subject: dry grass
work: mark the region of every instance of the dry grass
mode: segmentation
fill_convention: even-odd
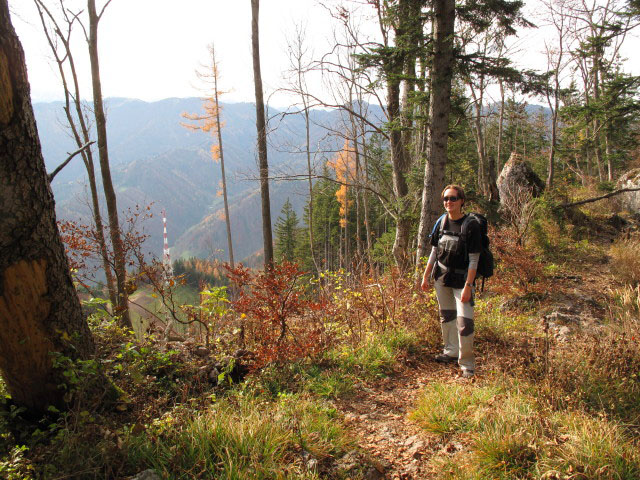
[[[611,271],[617,279],[627,285],[635,286],[640,284],[640,255],[638,254],[640,250],[640,239],[624,239],[616,242],[612,245],[609,251],[611,258]]]

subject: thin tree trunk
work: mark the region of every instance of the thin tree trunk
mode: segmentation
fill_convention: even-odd
[[[612,157],[611,147],[611,143],[609,139],[609,134],[608,130],[605,134],[605,153],[607,164],[607,178],[609,182],[613,181],[613,168],[611,159]]]
[[[66,391],[61,385],[69,386],[68,378],[53,365],[54,353],[58,353],[71,359],[88,358],[94,351],[93,341],[74,288],[63,246],[57,230],[54,199],[48,180],[34,118],[23,50],[10,20],[7,0],[0,0],[0,200],[3,210],[0,221],[0,372],[13,401],[38,413],[45,413],[49,404],[64,408]]]
[[[262,209],[263,235],[264,251],[264,260],[265,270],[270,270],[273,265],[273,246],[270,207],[267,147],[264,103],[260,64],[259,41],[259,0],[251,0],[252,14],[252,43],[254,80],[256,104],[256,122],[260,177]]]
[[[233,245],[231,231],[231,226],[228,202],[226,176],[225,172],[224,155],[222,136],[222,132],[220,116],[219,98],[218,91],[218,74],[216,65],[215,54],[212,46],[212,57],[214,72],[214,91],[216,118],[216,126],[220,157],[220,161],[222,182],[224,207],[226,223],[226,229],[229,254],[229,259],[230,267],[234,270],[234,262]]]
[[[408,207],[408,187],[405,176],[407,163],[406,152],[403,146],[402,132],[395,125],[390,132],[392,175],[394,195],[397,203],[396,220],[396,233],[393,248],[393,255],[397,265],[402,271],[406,268],[408,260],[408,251],[410,224],[410,220],[407,215]],[[389,122],[393,125],[400,117],[400,107],[399,100],[400,86],[398,81],[394,79],[388,79],[387,98],[389,117]]]
[[[373,262],[371,254],[373,249],[372,240],[372,233],[370,223],[368,196],[367,192],[364,192],[363,197],[364,217],[365,229],[367,240],[366,238],[367,259],[369,264],[369,268],[373,269]],[[363,168],[364,172],[364,181],[365,185],[369,185],[368,170],[369,170],[368,163],[368,157],[365,125],[362,120],[360,123],[361,134],[363,141],[363,154],[364,164]]]
[[[501,159],[502,151],[502,145],[503,131],[504,121],[505,99],[505,95],[503,81],[504,80],[500,79],[499,84],[501,101],[500,102],[499,127],[498,135],[497,152],[496,156],[497,158],[497,163],[498,171],[502,172],[501,171],[503,167],[503,163]]]
[[[129,315],[128,296],[126,285],[126,270],[124,249],[120,232],[116,195],[111,178],[108,152],[106,122],[104,111],[99,65],[98,48],[98,23],[101,17],[96,13],[95,0],[88,0],[89,26],[89,35],[88,42],[92,81],[94,112],[96,120],[96,127],[98,139],[98,147],[101,171],[109,220],[109,228],[112,246],[114,251],[114,259],[117,289],[118,293],[117,312],[121,319],[121,323],[130,329],[132,325]]]
[[[355,176],[354,180],[355,188],[356,218],[356,242],[357,262],[361,262],[363,256],[363,252],[361,234],[361,220],[360,216],[361,208],[361,202],[360,202],[362,194],[360,168],[360,154],[358,140],[358,130],[354,116],[350,113],[351,129],[351,134],[353,142],[355,165]]]
[[[557,102],[556,104],[556,109],[553,110],[552,119],[552,123],[551,142],[548,161],[548,172],[546,184],[546,188],[548,189],[552,188],[555,171],[555,155],[557,140]]]

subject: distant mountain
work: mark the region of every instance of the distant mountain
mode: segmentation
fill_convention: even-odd
[[[212,163],[209,150],[212,140],[208,134],[188,130],[181,125],[183,112],[193,113],[202,112],[202,101],[197,98],[173,98],[151,103],[131,99],[111,98],[106,100],[108,137],[112,174],[117,193],[120,210],[151,204],[154,217],[142,227],[150,236],[147,247],[159,256],[162,251],[162,225],[160,211],[165,208],[167,214],[169,243],[172,248],[172,257],[189,256],[227,258],[227,246],[222,197],[217,194],[221,177],[219,165]],[[246,257],[259,258],[262,247],[262,229],[259,188],[257,177],[255,140],[255,108],[252,103],[223,104],[223,139],[235,256],[238,261]],[[304,118],[299,115],[278,116],[278,111],[270,111],[271,123],[269,155],[270,172],[275,176],[280,172],[306,173],[306,158],[301,152],[304,145]],[[33,104],[47,170],[51,171],[76,148],[66,128],[62,102]],[[54,180],[52,185],[56,201],[58,218],[90,220],[86,173],[81,159],[77,156]],[[270,183],[272,223],[278,217],[283,204],[288,197],[300,216],[306,199],[306,185],[300,181],[283,181]],[[340,113],[316,110],[312,113],[312,145],[323,145],[330,151],[342,145],[342,140],[326,138],[326,130],[318,125],[339,126]]]

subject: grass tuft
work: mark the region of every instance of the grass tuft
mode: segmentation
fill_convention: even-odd
[[[625,239],[616,241],[610,248],[609,253],[611,257],[611,271],[618,280],[627,285],[636,286],[640,284],[640,257],[637,255],[640,248],[640,240],[636,239]]]
[[[454,384],[438,384],[427,387],[411,417],[428,432],[459,438],[468,446],[451,456],[445,449],[429,461],[435,478],[456,480],[523,479],[545,478],[552,479],[586,478],[599,480],[618,479],[628,480],[640,478],[640,449],[637,441],[618,422],[605,418],[592,418],[583,413],[571,411],[553,412],[541,402],[535,386],[494,382],[480,387]]]
[[[350,441],[336,418],[336,411],[328,406],[312,402],[298,395],[282,395],[275,402],[259,397],[239,395],[212,405],[203,412],[185,412],[178,408],[153,424],[144,434],[128,436],[127,445],[130,464],[154,469],[166,477],[181,479],[195,478],[254,479],[272,479],[317,478],[316,472],[308,472],[300,454],[304,450],[317,459],[328,458],[350,445]]]

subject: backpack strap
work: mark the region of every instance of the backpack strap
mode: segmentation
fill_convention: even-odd
[[[434,225],[430,235],[430,239],[436,232],[436,230],[439,230],[439,235],[443,234],[442,233],[443,228],[444,220],[447,214],[448,213],[444,213],[444,214],[440,216]]]

